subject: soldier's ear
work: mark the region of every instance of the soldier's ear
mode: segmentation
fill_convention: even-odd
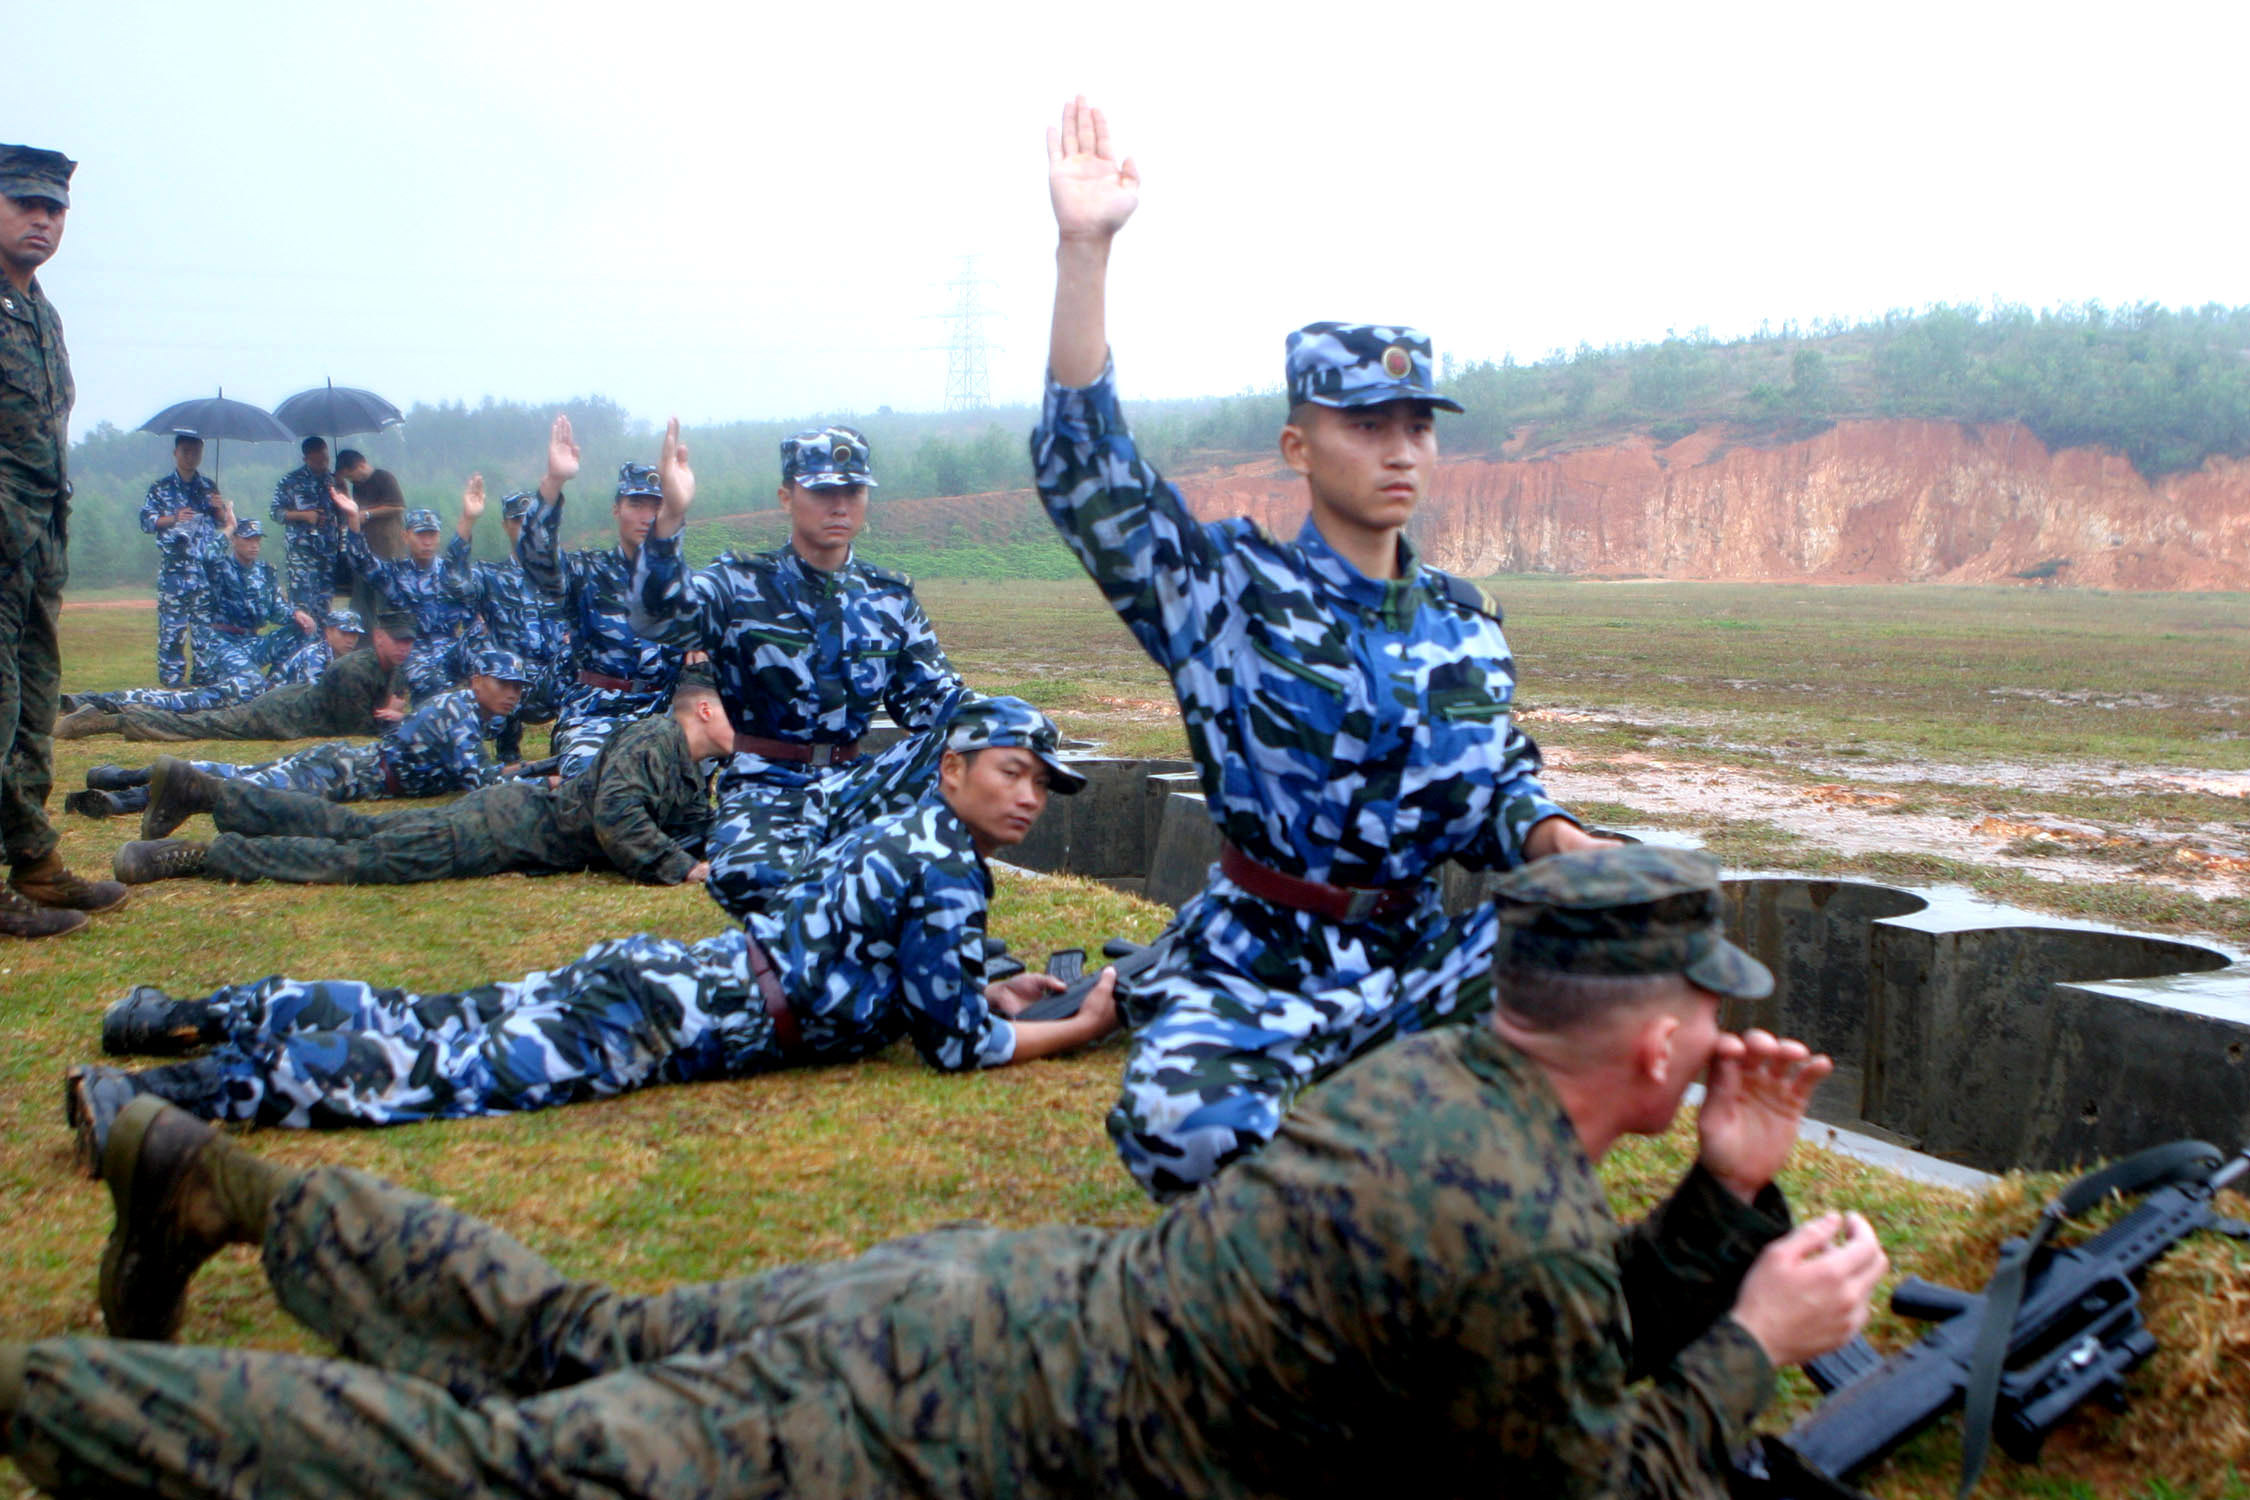
[[[1293,421],[1284,425],[1278,437],[1278,446],[1281,457],[1287,466],[1300,475],[1309,475],[1311,466],[1305,430]]]

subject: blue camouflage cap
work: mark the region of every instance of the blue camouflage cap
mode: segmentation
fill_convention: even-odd
[[[407,510],[403,518],[403,526],[408,532],[434,532],[442,530],[442,522],[434,510],[426,508],[416,508]]]
[[[515,653],[499,648],[486,648],[473,653],[468,667],[472,675],[481,675],[529,686],[530,675],[523,658]]]
[[[1404,326],[1317,322],[1289,334],[1286,343],[1286,377],[1290,404],[1308,403],[1335,408],[1351,408],[1405,400],[1425,401],[1440,409],[1460,414],[1462,406],[1437,392],[1432,379],[1432,353],[1429,338],[1417,330]]]
[[[1049,769],[1049,790],[1060,795],[1071,795],[1086,786],[1086,778],[1060,758],[1060,731],[1040,709],[1017,697],[999,696],[971,700],[959,709],[946,729],[945,749],[964,753],[989,748],[1020,747],[1030,751]]]
[[[800,432],[783,440],[780,445],[783,481],[811,489],[853,486],[878,487],[871,471],[869,446],[863,434],[848,426],[831,426]]]
[[[633,463],[621,464],[615,493],[617,499],[632,497],[652,497],[661,500],[662,490],[657,470],[653,466]]]
[[[254,518],[245,516],[237,520],[233,532],[237,538],[260,538],[265,534],[262,524]]]
[[[1775,986],[1769,969],[1723,937],[1719,863],[1707,853],[1642,844],[1571,852],[1538,859],[1501,877],[1493,888],[1500,932],[1495,965],[1561,973],[1622,976],[1677,974],[1722,997],[1751,1000],[1766,998]]]
[[[518,520],[527,516],[536,505],[536,496],[533,492],[517,491],[506,496],[502,502],[502,514],[504,520]]]
[[[66,208],[69,204],[68,185],[78,163],[55,151],[21,145],[0,144],[0,193],[15,199],[38,198],[51,200]]]
[[[355,611],[347,609],[329,611],[325,618],[326,627],[353,634],[366,635],[365,627],[360,617]]]

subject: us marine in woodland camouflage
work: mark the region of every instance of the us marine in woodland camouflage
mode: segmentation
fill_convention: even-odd
[[[632,624],[641,637],[709,654],[738,739],[721,774],[709,889],[721,906],[739,919],[762,907],[814,853],[860,825],[920,801],[934,782],[949,720],[967,695],[905,577],[856,560],[851,543],[866,522],[867,491],[875,486],[865,440],[855,429],[838,427],[798,433],[782,441],[780,502],[791,521],[791,539],[777,550],[745,557],[731,552],[690,576],[680,549],[695,482],[676,420],[669,424],[658,469],[665,503],[642,548],[634,575]],[[909,734],[877,756],[862,756],[858,745],[881,708]]]
[[[1132,444],[1111,378],[1102,305],[1109,243],[1137,205],[1138,174],[1114,157],[1101,116],[1079,103],[1050,138],[1050,189],[1061,233],[1053,344],[1043,418],[1031,446],[1041,498],[1060,533],[1151,657],[1171,675],[1210,814],[1227,842],[1217,878],[1176,917],[1166,958],[1126,998],[1136,1042],[1109,1128],[1127,1168],[1158,1198],[1185,1192],[1269,1136],[1296,1091],[1391,1037],[1473,1015],[1485,1005],[1493,926],[1489,908],[1451,919],[1440,908],[1437,875],[1445,860],[1491,869],[1594,842],[1541,789],[1537,747],[1509,719],[1515,672],[1497,609],[1474,587],[1420,563],[1402,532],[1436,465],[1432,409],[1459,410],[1430,385],[1428,341],[1408,328],[1322,323],[1288,338],[1290,409],[1281,454],[1310,481],[1311,517],[1292,542],[1277,541],[1245,519],[1201,524]]]
[[[707,780],[700,763],[731,753],[732,733],[715,689],[683,674],[669,715],[629,723],[606,741],[592,766],[556,787],[540,780],[505,780],[440,806],[372,816],[316,797],[229,781],[214,789],[208,810],[221,835],[207,846],[174,839],[148,856],[152,879],[197,875],[245,883],[262,879],[309,883],[392,884],[477,877],[513,871],[543,875],[609,867],[634,880],[657,884],[702,881],[710,870],[701,853],[712,820]]]
[[[207,1057],[138,1074],[82,1069],[73,1090],[95,1135],[104,1096],[113,1108],[132,1091],[158,1092],[204,1117],[286,1126],[376,1125],[548,1107],[658,1083],[752,1074],[795,1064],[859,1059],[909,1036],[929,1064],[949,1072],[1033,1059],[1105,1034],[1116,1021],[1105,984],[1070,1021],[1012,1022],[1003,1015],[1062,986],[1043,974],[984,984],[987,853],[1023,838],[1052,787],[1073,792],[1083,780],[1056,759],[1054,726],[1021,699],[988,699],[955,720],[939,796],[869,825],[831,847],[823,861],[742,928],[691,945],[644,934],[598,944],[566,966],[452,995],[423,996],[346,981],[304,982],[277,976],[164,1006],[193,1016],[192,1034],[227,1040]],[[104,1031],[113,1042],[142,1003],[129,996]]]
[[[276,687],[315,682],[336,660],[364,644],[367,632],[358,615],[346,609],[327,614],[321,631],[280,651],[262,670],[240,673],[199,689],[139,688],[65,695],[64,707],[72,713],[89,708],[97,714],[118,714],[129,706],[183,712],[220,708],[255,697]],[[279,632],[270,638],[278,648],[288,642]]]
[[[129,740],[167,742],[206,739],[241,740],[282,740],[319,737],[381,735],[396,722],[407,695],[402,668],[415,642],[412,618],[393,616],[376,625],[367,649],[346,652],[312,683],[278,687],[224,708],[178,711],[127,704],[113,713],[90,701],[56,724],[56,738],[72,739],[115,733]]]
[[[573,775],[592,762],[603,740],[623,724],[662,711],[686,654],[682,650],[640,637],[631,621],[632,582],[636,557],[658,513],[662,493],[653,467],[628,463],[620,469],[613,506],[619,541],[616,547],[562,553],[559,544],[564,485],[578,473],[580,454],[567,417],[557,416],[551,430],[546,472],[515,548],[515,556],[537,588],[564,603],[573,639],[570,679],[565,682],[551,743],[564,775]]]
[[[1761,1033],[1720,1035],[1712,983],[1759,991],[1764,970],[1718,937],[1715,867],[1698,856],[1638,850],[1568,855],[1506,878],[1502,900],[1526,961],[1580,963],[1594,978],[1503,963],[1498,1024],[1450,1028],[1384,1048],[1298,1101],[1269,1147],[1141,1229],[936,1229],[856,1257],[635,1297],[565,1278],[518,1242],[454,1210],[343,1168],[282,1169],[156,1101],[135,1101],[115,1123],[102,1165],[119,1208],[100,1299],[118,1340],[169,1337],[195,1266],[225,1242],[256,1244],[277,1299],[342,1359],[67,1338],[0,1347],[16,1464],[52,1493],[444,1498],[458,1494],[779,1497],[1363,1494],[1392,1490],[1410,1460],[1418,1492],[1586,1497],[1710,1495],[1772,1389],[1774,1368],[1833,1349],[1861,1325],[1885,1260],[1864,1220],[1826,1215],[1793,1230],[1774,1178],[1827,1061]],[[1616,1138],[1668,1127],[1688,1081],[1710,1065],[1698,1164],[1654,1216],[1620,1234],[1594,1169]]]

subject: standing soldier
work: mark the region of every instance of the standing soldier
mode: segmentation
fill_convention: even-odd
[[[686,652],[640,636],[632,624],[630,603],[635,560],[659,511],[663,497],[655,468],[630,462],[621,467],[613,501],[618,540],[616,547],[562,552],[559,543],[565,484],[579,472],[580,454],[567,416],[558,415],[551,430],[546,472],[533,507],[515,544],[515,556],[538,589],[563,602],[573,637],[572,680],[565,682],[551,743],[564,776],[575,775],[593,762],[602,742],[622,724],[663,711]]]
[[[1185,1193],[1269,1137],[1297,1091],[1393,1036],[1473,1015],[1489,1003],[1493,909],[1450,920],[1439,905],[1438,872],[1447,859],[1486,869],[1598,844],[1543,792],[1537,748],[1509,719],[1514,668],[1496,609],[1476,587],[1420,564],[1403,532],[1436,466],[1434,409],[1460,410],[1430,385],[1428,341],[1409,328],[1317,323],[1287,339],[1290,412],[1279,441],[1283,460],[1308,479],[1312,513],[1292,543],[1277,541],[1245,519],[1199,525],[1175,491],[1138,454],[1124,421],[1109,365],[1104,303],[1110,242],[1137,206],[1138,172],[1111,152],[1106,121],[1079,99],[1049,138],[1050,189],[1060,237],[1048,384],[1033,451],[1039,494],[1058,530],[1147,652],[1171,675],[1211,816],[1225,839],[1216,879],[1178,912],[1167,953],[1126,1002],[1136,1041],[1108,1127],[1129,1170],[1158,1198]]]
[[[86,912],[107,910],[124,900],[124,889],[110,882],[87,882],[64,867],[44,807],[52,782],[52,744],[60,682],[59,611],[66,576],[68,422],[75,392],[60,320],[34,274],[59,248],[69,205],[68,185],[76,164],[56,151],[0,144],[0,837],[12,874],[0,897],[0,936],[30,938],[61,934],[86,924]]]
[[[159,548],[157,665],[161,685],[178,687],[187,681],[187,650],[192,632],[208,614],[209,594],[202,562],[202,542],[215,529],[222,528],[220,497],[216,484],[198,471],[204,443],[197,433],[182,430],[174,435],[174,471],[150,485],[139,513],[140,529],[157,537]]]
[[[302,464],[278,481],[270,506],[273,518],[284,526],[285,554],[289,598],[295,605],[317,617],[325,614],[333,603],[341,533],[341,518],[333,503],[333,481],[328,444],[322,437],[307,437],[301,445]]]
[[[875,486],[864,437],[847,426],[802,432],[782,441],[780,503],[792,525],[784,546],[752,557],[730,553],[690,576],[680,550],[695,483],[675,419],[667,429],[660,466],[665,504],[640,553],[632,595],[634,627],[648,638],[709,653],[738,738],[719,782],[709,890],[738,919],[757,909],[796,872],[806,855],[870,820],[920,801],[936,775],[946,723],[966,695],[906,577],[855,560],[851,545],[865,523],[868,490]],[[877,757],[862,757],[858,743],[881,708],[910,734]]]
[[[523,659],[531,675],[521,705],[496,744],[502,759],[520,759],[522,727],[529,723],[551,723],[557,716],[570,655],[570,631],[563,603],[537,588],[514,553],[535,500],[529,492],[515,492],[503,500],[503,523],[511,546],[507,562],[475,562],[472,595],[477,618],[473,639],[514,653]]]
[[[457,643],[472,617],[470,536],[485,503],[481,475],[473,476],[464,492],[462,513],[454,538],[441,544],[442,525],[436,511],[420,507],[405,512],[406,554],[396,560],[378,557],[362,534],[362,518],[354,500],[339,498],[337,503],[347,528],[342,545],[346,565],[395,609],[413,614],[417,624],[417,642],[405,668],[410,695],[416,702],[451,687],[458,677]]]

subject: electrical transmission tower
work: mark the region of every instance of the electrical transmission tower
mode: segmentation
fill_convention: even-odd
[[[984,331],[984,319],[993,314],[981,301],[981,291],[992,284],[979,277],[976,255],[960,256],[958,274],[947,286],[953,301],[945,317],[950,326],[947,346],[948,370],[945,410],[968,411],[988,409],[991,403],[987,356],[991,348]]]

